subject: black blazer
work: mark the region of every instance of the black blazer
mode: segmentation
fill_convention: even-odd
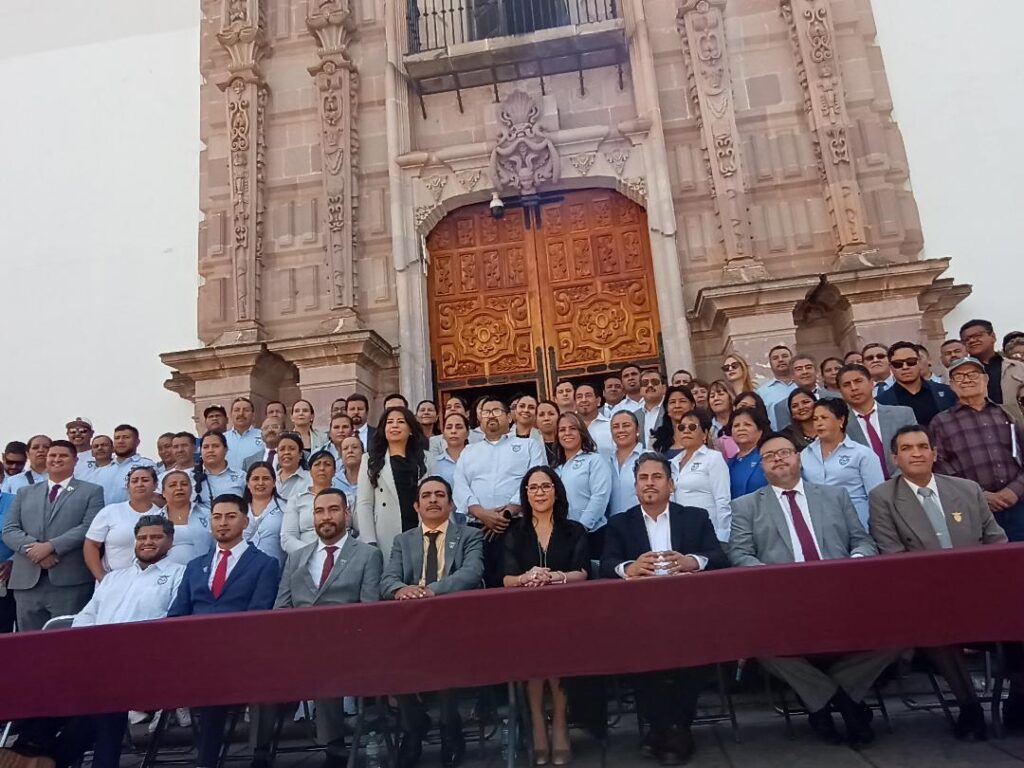
[[[938,413],[948,410],[958,403],[958,397],[949,385],[931,381],[926,379],[922,383],[922,387],[931,394]],[[876,403],[895,406],[903,405],[899,402],[897,388],[899,384],[895,383],[876,397]],[[885,446],[887,451],[889,446]]]
[[[566,520],[556,525],[551,534],[546,555],[546,566],[552,570],[565,572],[582,571],[589,573],[590,559],[586,529],[577,522]],[[503,572],[505,576],[519,576],[532,568],[541,566],[541,554],[537,537],[531,521],[521,517],[512,522],[507,533],[503,538],[504,547]]]
[[[673,550],[682,554],[699,555],[708,559],[706,570],[729,567],[729,560],[717,538],[707,510],[685,506],[670,502],[669,508],[671,535]],[[604,578],[618,578],[615,568],[622,563],[634,560],[652,549],[639,505],[621,514],[611,517],[606,526],[604,549],[600,567],[600,575]]]

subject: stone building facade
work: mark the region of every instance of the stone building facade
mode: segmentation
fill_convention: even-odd
[[[202,127],[199,328],[203,348],[164,354],[173,374],[166,385],[201,408],[246,393],[260,403],[305,397],[324,415],[332,399],[360,390],[373,400],[399,389],[413,400],[488,386],[549,392],[558,377],[594,377],[628,359],[649,360],[715,377],[720,357],[733,350],[758,363],[775,342],[818,353],[905,338],[938,345],[944,317],[970,290],[942,277],[948,261],[921,259],[923,238],[868,0],[202,0]]]

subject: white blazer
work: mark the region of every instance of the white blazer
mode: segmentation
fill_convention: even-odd
[[[383,467],[378,478],[377,488],[372,488],[368,474],[368,455],[364,455],[361,462],[357,483],[359,490],[356,505],[356,522],[360,541],[376,545],[382,550],[385,563],[389,562],[394,537],[402,532],[402,523],[400,503],[390,464],[390,453],[386,453]]]

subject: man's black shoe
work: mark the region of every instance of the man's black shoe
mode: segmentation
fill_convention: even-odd
[[[953,734],[956,739],[968,741],[986,741],[988,736],[983,707],[977,701],[961,705],[957,720],[953,727]]]
[[[686,728],[672,731],[664,738],[659,756],[659,763],[665,766],[682,765],[691,759],[695,751],[695,746],[690,729]]]
[[[446,768],[455,768],[461,764],[464,758],[465,752],[465,740],[461,728],[442,728],[441,733],[441,763]]]
[[[639,754],[645,758],[656,758],[660,755],[662,738],[659,734],[650,729],[640,742],[639,749]]]
[[[830,708],[827,706],[816,712],[812,712],[808,713],[808,722],[812,730],[819,739],[826,743],[837,745],[843,742],[842,737],[836,728]]]
[[[414,733],[410,732],[403,732],[399,744],[397,758],[397,768],[414,768],[418,763],[422,754],[422,735],[418,732]]]
[[[844,690],[840,689],[832,698],[832,703],[839,712],[843,719],[847,735],[847,742],[852,749],[859,749],[873,742],[876,736],[870,724],[871,710],[861,702],[854,702]]]

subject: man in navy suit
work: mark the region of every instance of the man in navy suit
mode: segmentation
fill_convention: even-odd
[[[729,561],[718,540],[707,511],[669,502],[674,489],[670,464],[662,454],[647,452],[638,457],[634,470],[636,494],[641,503],[624,513],[611,518],[606,527],[605,545],[600,569],[602,577],[640,580],[657,576],[670,576],[728,567]],[[657,672],[636,676],[638,708],[652,726],[641,745],[641,754],[658,758],[662,765],[677,765],[689,760],[695,748],[690,729],[695,714],[697,701],[710,668],[704,667]]]
[[[895,380],[893,385],[877,396],[876,400],[880,405],[903,406],[910,407],[914,412],[918,424],[928,426],[933,418],[939,413],[953,407],[958,402],[958,398],[949,386],[926,379],[920,365],[922,357],[918,345],[901,340],[889,347],[888,358]]]
[[[211,529],[217,545],[212,552],[191,561],[187,566],[177,595],[168,613],[168,617],[273,609],[279,583],[279,566],[277,560],[250,546],[243,537],[248,524],[248,506],[242,498],[233,494],[223,494],[213,500],[210,517]],[[227,707],[204,707],[197,710],[200,716],[197,768],[212,768],[217,765],[224,738]]]

